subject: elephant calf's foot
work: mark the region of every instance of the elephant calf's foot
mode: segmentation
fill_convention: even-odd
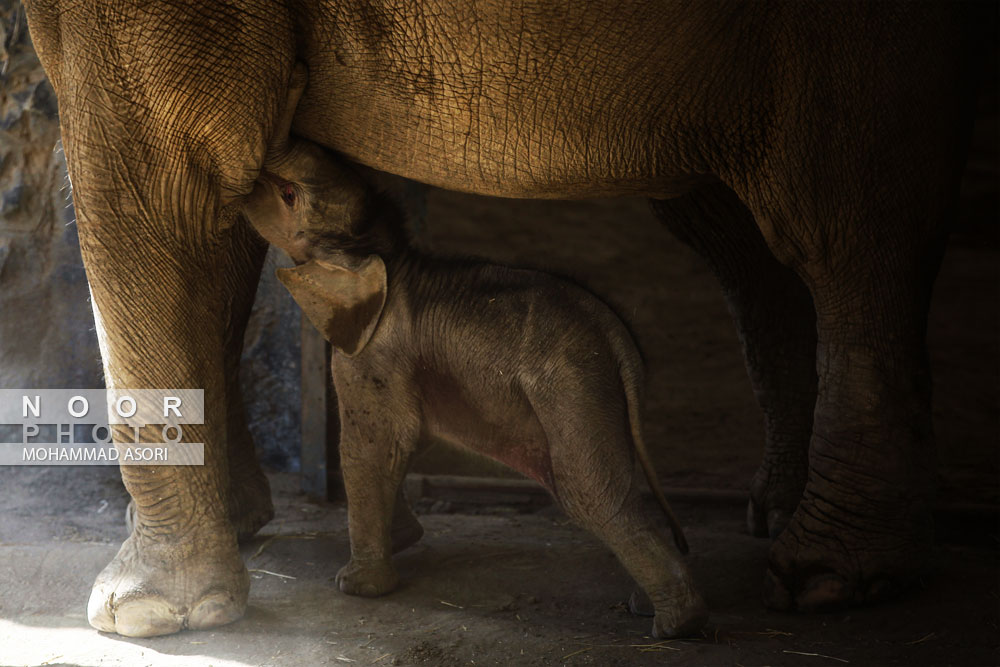
[[[789,523],[802,497],[807,477],[807,464],[803,455],[802,461],[790,462],[773,462],[765,460],[755,475],[751,483],[747,514],[747,530],[752,536],[776,538],[783,532]]]
[[[628,602],[628,608],[631,613],[638,616],[651,617],[655,617],[655,609],[652,602],[647,594],[639,587],[633,590]]]
[[[772,546],[763,591],[765,605],[776,610],[824,611],[877,602],[894,597],[907,589],[926,571],[931,545],[929,521],[913,519],[911,505],[894,508],[882,507],[871,508],[881,519],[877,525],[867,525],[857,512],[846,511],[807,492],[787,528]]]
[[[641,588],[636,588],[631,595],[628,604],[629,611],[637,616],[654,617],[653,635],[658,638],[665,639],[697,636],[708,620],[708,610],[701,596],[693,589],[687,589],[678,595],[670,596],[658,595],[658,607]]]
[[[341,568],[336,577],[337,583],[341,591],[347,594],[365,597],[377,597],[390,592],[397,587],[399,579],[391,560],[386,559],[361,560],[353,558],[348,564]]]
[[[140,549],[134,535],[125,541],[116,556],[97,577],[88,603],[88,620],[95,629],[127,636],[142,637],[170,634],[186,628],[205,629],[227,624],[240,618],[245,611],[249,587],[248,574],[237,552],[235,543],[228,549],[219,548],[213,551],[192,547],[186,552],[179,548],[156,545]]]

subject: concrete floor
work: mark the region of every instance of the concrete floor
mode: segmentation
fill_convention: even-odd
[[[630,615],[623,605],[632,583],[606,548],[549,507],[528,515],[500,507],[478,514],[433,513],[420,517],[428,532],[420,543],[396,558],[404,584],[390,596],[372,601],[339,594],[332,578],[348,556],[345,508],[339,504],[314,504],[298,494],[294,475],[272,475],[278,515],[243,551],[253,580],[247,617],[223,629],[136,640],[96,632],[86,623],[85,608],[92,579],[114,554],[125,533],[121,519],[126,499],[113,469],[59,468],[0,469],[0,656],[1,665],[436,665],[841,665],[983,665],[1000,663],[998,620],[1000,555],[994,547],[939,546],[939,571],[915,594],[892,605],[834,614],[799,616],[765,612],[758,598],[768,543],[744,534],[742,508],[729,504],[675,504],[692,544],[691,563],[712,609],[710,624],[699,641],[658,642],[648,637],[651,620]]]

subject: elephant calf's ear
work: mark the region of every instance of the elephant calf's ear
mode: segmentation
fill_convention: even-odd
[[[356,271],[318,260],[313,260],[294,268],[278,269],[276,274],[313,324],[335,348],[349,357],[356,355],[365,347],[375,330],[385,303],[387,281],[385,265],[380,257],[372,254]]]

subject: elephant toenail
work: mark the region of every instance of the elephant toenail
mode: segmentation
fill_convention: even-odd
[[[207,597],[197,604],[188,616],[187,627],[191,629],[202,629],[226,624],[234,621],[242,616],[242,610],[229,595],[220,593]]]
[[[182,629],[184,625],[182,617],[167,603],[160,599],[152,597],[134,599],[120,604],[115,611],[115,632],[123,636],[142,637],[156,636],[175,633]]]

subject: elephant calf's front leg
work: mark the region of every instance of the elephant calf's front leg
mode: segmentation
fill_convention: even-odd
[[[360,411],[347,407],[342,409],[341,464],[348,504],[348,517],[352,559],[337,573],[337,582],[341,592],[373,598],[391,592],[398,585],[398,576],[391,561],[392,553],[415,541],[413,526],[402,526],[407,535],[401,535],[393,526],[399,512],[396,503],[405,503],[399,492],[416,439],[407,429],[397,429],[391,424],[377,425],[357,422]]]

